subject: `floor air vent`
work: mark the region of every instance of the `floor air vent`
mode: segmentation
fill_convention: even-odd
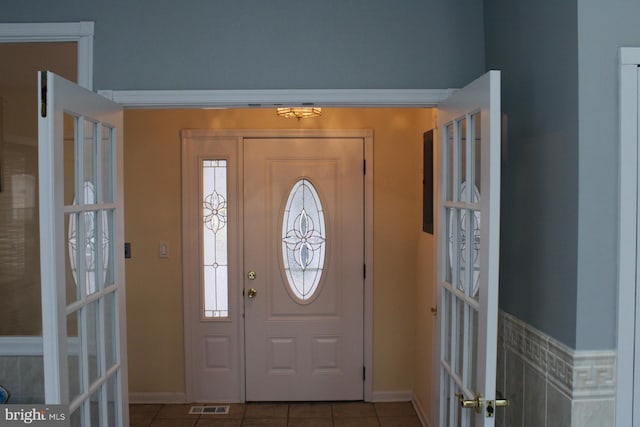
[[[229,410],[230,406],[228,405],[207,405],[203,406],[192,406],[190,409],[189,414],[213,414],[222,415],[229,414]]]

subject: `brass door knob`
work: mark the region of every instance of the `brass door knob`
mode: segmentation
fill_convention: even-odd
[[[248,298],[252,299],[253,298],[257,295],[257,290],[253,288],[250,288],[247,293]]]
[[[475,399],[471,400],[465,400],[463,393],[459,393],[455,395],[457,396],[461,407],[467,409],[474,409],[478,413],[482,413],[483,404],[483,400],[480,394],[476,394]]]

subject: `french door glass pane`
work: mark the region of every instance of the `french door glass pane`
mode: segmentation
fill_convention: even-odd
[[[450,208],[445,208],[445,218],[449,218],[445,222],[446,231],[445,234],[449,239],[449,248],[445,252],[445,267],[444,265],[445,275],[444,280],[448,283],[453,283],[453,275],[452,266],[453,264],[452,251],[450,248],[454,245],[453,238],[454,240],[455,228],[453,221],[452,223],[453,214],[454,210]]]
[[[96,160],[97,138],[97,124],[86,119],[82,120],[83,125],[83,144],[82,148],[83,156],[83,163],[84,175],[83,183],[90,183],[92,188],[96,188],[96,169],[95,164]],[[81,203],[92,203],[85,199]]]
[[[104,333],[105,337],[105,371],[111,368],[115,364],[117,363],[117,355],[116,351],[117,333],[116,325],[117,313],[115,300],[117,293],[113,292],[106,295],[103,300],[104,312],[104,321],[105,329]]]
[[[99,194],[99,201],[105,203],[114,202],[113,176],[114,178],[113,169],[115,163],[113,158],[115,145],[113,139],[115,135],[114,129],[103,125],[101,129],[100,147],[99,151],[101,160],[100,162],[101,168],[101,184]]]
[[[442,306],[446,308],[443,311],[443,327],[442,346],[443,360],[451,367],[451,346],[452,328],[451,324],[452,320],[451,315],[453,311],[451,306],[452,302],[451,297],[451,293],[447,290],[443,290],[443,299]]]
[[[100,375],[99,368],[100,358],[98,346],[99,334],[98,328],[99,324],[98,320],[100,315],[98,301],[95,301],[84,307],[86,316],[87,344],[86,342],[87,354],[87,359],[89,372],[89,384],[93,384]]]
[[[75,117],[65,112],[63,122],[64,130],[63,128],[64,137],[63,148],[64,170],[63,186],[64,190],[64,205],[70,205],[74,203],[74,196],[76,193],[76,143],[78,119]]]
[[[83,238],[84,238],[83,247],[78,251],[80,256],[84,256],[84,264],[85,274],[84,281],[87,296],[94,293],[98,290],[98,273],[97,268],[99,263],[98,258],[98,245],[102,244],[102,239],[99,239],[97,219],[97,212],[86,212],[81,215],[83,224],[81,225],[84,229]]]
[[[81,323],[79,317],[80,312],[76,311],[67,316],[67,351],[68,371],[69,393],[70,401],[73,401],[82,391],[81,382],[82,384],[80,349],[80,339],[79,326]]]
[[[474,177],[474,188],[478,195],[477,203],[480,203],[481,187],[481,163],[482,159],[481,142],[481,112],[478,112],[472,115],[473,123],[471,129],[473,129],[473,137],[476,143],[472,145],[473,149],[472,158],[474,161],[472,162],[473,170],[472,176]]]
[[[66,301],[68,305],[81,299],[80,288],[76,286],[74,269],[75,270],[77,263],[78,239],[78,229],[79,223],[78,218],[78,214],[70,214],[65,216],[65,236],[67,236],[67,240],[68,250],[66,251],[65,264]]]
[[[466,344],[466,352],[468,355],[466,366],[465,381],[465,385],[471,390],[476,390],[476,371],[475,369],[478,352],[478,344],[477,340],[478,332],[478,311],[472,307],[468,306],[468,315],[467,319],[468,329],[468,341]]]
[[[458,127],[460,164],[460,185],[464,184],[467,180],[467,162],[468,158],[467,147],[467,133],[468,129],[466,117],[461,120],[456,122]],[[459,194],[460,199],[465,200],[465,195],[463,194]]]
[[[110,427],[116,425],[115,421],[117,418],[117,386],[116,388],[117,381],[117,377],[114,373],[107,381],[105,386],[106,388],[107,400],[107,426],[102,427]]]
[[[102,387],[92,394],[91,394],[89,402],[90,419],[91,421],[90,426],[100,426],[101,415],[101,411],[103,410],[101,403],[100,405],[101,399],[101,393]]]
[[[456,341],[455,343],[456,347],[453,353],[455,361],[455,373],[460,379],[463,375],[464,345],[465,332],[464,323],[464,316],[465,306],[464,301],[459,299],[458,297],[454,297],[456,303],[454,314],[455,318],[453,323],[455,330]]]
[[[81,427],[82,425],[82,418],[84,411],[83,412],[83,407],[82,405],[76,409],[70,416],[70,427]]]
[[[453,188],[454,188],[455,153],[454,146],[454,129],[452,124],[450,124],[445,127],[445,137],[446,145],[444,166],[445,164],[448,170],[446,175],[447,177],[447,181],[445,185],[445,194],[444,196],[445,200],[454,200]]]

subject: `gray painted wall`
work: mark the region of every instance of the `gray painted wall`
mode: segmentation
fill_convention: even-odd
[[[0,22],[70,21],[95,20],[95,72],[94,87],[98,89],[217,89],[330,88],[438,88],[461,87],[484,72],[482,2],[475,0],[273,0],[192,0],[188,1],[162,0],[77,1],[73,0],[3,0],[0,9]]]
[[[610,349],[615,347],[617,312],[618,143],[618,49],[622,46],[640,46],[640,2],[625,0],[571,0],[538,2],[505,0],[484,0],[486,67],[503,69],[503,110],[508,117],[508,133],[503,158],[502,254],[500,304],[502,308],[575,349],[584,350]]]
[[[640,2],[627,0],[578,0],[579,66],[579,132],[580,138],[579,161],[579,230],[577,316],[578,324],[576,340],[576,348],[610,348],[614,346],[617,315],[617,264],[619,141],[619,109],[618,104],[619,78],[618,57],[619,47],[640,46]]]
[[[486,60],[487,69],[502,69],[502,108],[508,123],[508,130],[503,143],[501,233],[500,308],[572,347],[576,345],[577,279],[579,142],[578,133],[578,37],[576,0],[544,1],[484,0]]]

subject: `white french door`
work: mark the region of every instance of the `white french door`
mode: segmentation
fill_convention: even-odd
[[[500,204],[500,73],[492,70],[453,95],[439,106],[437,125],[439,142],[438,239],[437,283],[441,309],[440,324],[440,392],[439,425],[443,427],[494,427],[496,407],[508,403],[496,397],[495,383],[496,375]]]
[[[42,297],[45,389],[45,403],[69,405],[71,426],[128,426],[128,420],[123,241],[122,110],[119,105],[49,72],[40,72],[39,79],[38,139]]]

